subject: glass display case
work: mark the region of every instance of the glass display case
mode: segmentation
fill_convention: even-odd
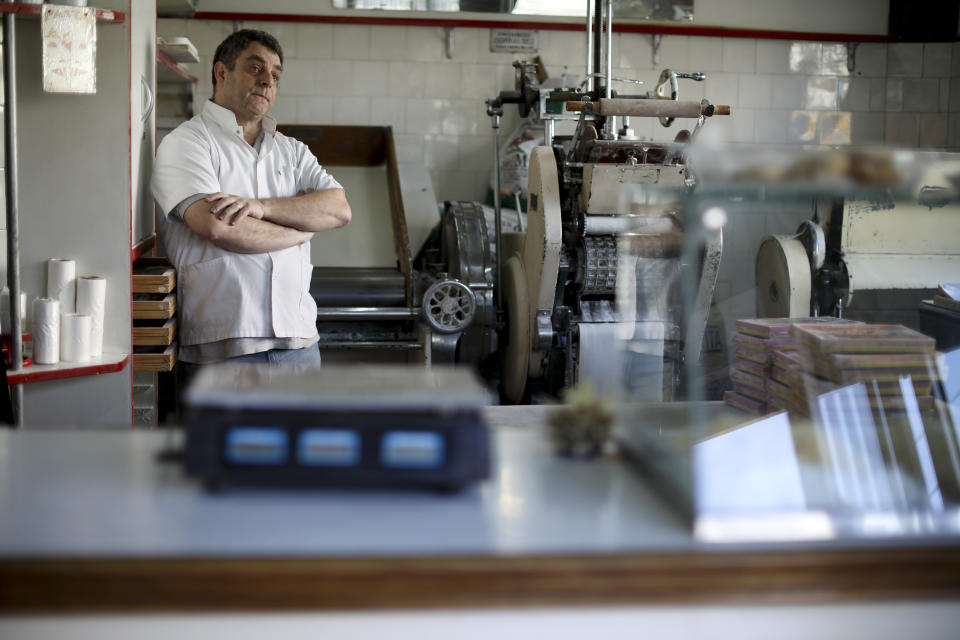
[[[960,354],[955,343],[960,330],[956,284],[960,279],[960,160],[950,155],[884,149],[814,150],[713,147],[705,139],[692,144],[686,154],[688,178],[680,185],[636,184],[622,190],[620,210],[649,221],[619,236],[618,307],[622,381],[616,434],[624,453],[685,511],[699,539],[708,541],[821,540],[843,537],[949,536],[960,532]],[[654,220],[669,220],[673,238],[643,231],[655,228]]]

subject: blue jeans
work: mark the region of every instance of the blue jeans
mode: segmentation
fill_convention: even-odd
[[[268,351],[227,358],[225,362],[270,364],[270,366],[289,367],[297,371],[321,366],[321,356],[317,342],[312,346],[299,349],[273,349]]]
[[[262,352],[227,358],[222,362],[237,363],[266,364],[272,367],[281,367],[296,372],[301,372],[308,369],[321,367],[321,355],[319,349],[319,342],[311,346],[299,349],[274,349]],[[177,360],[175,371],[177,406],[177,414],[182,416],[181,398],[183,393],[188,387],[194,377],[205,365],[186,362]]]

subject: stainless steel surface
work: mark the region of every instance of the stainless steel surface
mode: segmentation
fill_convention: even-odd
[[[5,99],[5,153],[7,245],[7,262],[11,335],[11,371],[18,371],[22,368],[23,350],[22,340],[20,263],[17,154],[18,145],[16,71],[16,17],[14,13],[5,13],[3,19],[3,60]],[[22,426],[23,385],[14,385],[11,390],[11,396],[14,424]]]
[[[395,269],[383,268],[357,268],[315,267],[312,274],[310,290],[319,307],[381,307],[402,306],[406,304],[404,275]]]
[[[319,321],[369,320],[408,320],[417,318],[421,315],[418,309],[403,307],[324,307],[318,308],[317,317]]]
[[[498,317],[502,308],[501,275],[502,254],[501,247],[502,222],[501,217],[501,191],[499,159],[500,155],[500,140],[499,136],[500,122],[500,116],[496,114],[493,119],[494,145],[493,149],[494,157],[494,191],[495,233],[497,252],[495,268],[496,307]]]
[[[586,61],[585,72],[586,90],[589,92],[594,90],[594,70],[593,68],[594,54],[593,14],[591,11],[591,6],[595,0],[586,0]],[[545,141],[545,145],[550,146],[552,135]],[[552,133],[552,125],[551,127],[551,135]]]
[[[599,86],[596,80],[602,73],[603,51],[603,5],[606,0],[594,0],[592,16],[594,37],[593,38],[593,60],[592,69],[588,74],[588,83],[592,90],[599,90]],[[591,13],[589,5],[587,14]]]
[[[202,367],[186,391],[185,398],[188,405],[199,409],[300,410],[333,410],[349,412],[421,410],[431,412],[479,412],[489,403],[489,394],[471,369],[464,367],[425,367],[401,365],[336,365],[302,371],[282,367],[254,366],[225,362]]]
[[[612,96],[613,66],[612,62],[613,56],[613,0],[605,0],[606,23],[605,59],[605,87],[604,96],[609,100]],[[605,138],[610,139],[615,139],[617,130],[617,121],[616,117],[608,117],[605,128]]]
[[[424,345],[418,342],[400,341],[375,341],[361,340],[335,341],[321,340],[323,351],[349,351],[353,350],[362,351],[412,351],[422,349]]]

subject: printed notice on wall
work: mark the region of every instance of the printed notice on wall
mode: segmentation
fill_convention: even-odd
[[[46,4],[43,8],[41,24],[42,38],[42,62],[43,90],[47,92],[96,94],[96,9],[89,7],[78,7]]]
[[[500,29],[491,29],[490,52],[513,52],[536,53],[538,50],[538,32],[534,30]]]

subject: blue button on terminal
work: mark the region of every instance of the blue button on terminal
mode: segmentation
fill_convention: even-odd
[[[225,438],[224,459],[229,464],[247,466],[278,466],[286,464],[289,457],[288,436],[285,430],[279,428],[265,427],[235,427],[227,431]]]
[[[297,449],[296,453],[298,465],[309,466],[347,467],[356,466],[361,460],[361,437],[356,431],[347,429],[307,429],[300,432],[297,439]]]
[[[382,465],[389,468],[408,469],[438,469],[444,466],[445,460],[445,439],[440,433],[431,431],[389,431],[382,435],[380,453]]]

